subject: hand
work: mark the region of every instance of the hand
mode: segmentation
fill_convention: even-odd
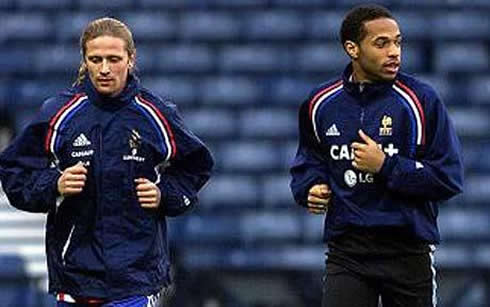
[[[142,208],[155,209],[159,207],[161,198],[161,192],[157,185],[145,178],[137,178],[135,180],[138,199]]]
[[[354,142],[350,145],[354,150],[354,160],[352,164],[355,168],[366,172],[373,173],[377,173],[380,171],[385,159],[385,154],[380,148],[376,142],[367,135],[361,130],[358,131],[359,135],[365,143]]]
[[[87,169],[84,167],[82,162],[78,162],[76,165],[66,168],[62,173],[57,182],[57,187],[58,191],[61,196],[66,196],[75,195],[81,193],[85,184],[86,180]]]
[[[309,212],[315,214],[323,214],[327,212],[331,197],[331,191],[327,184],[317,184],[310,188],[308,195],[308,204],[307,202]]]

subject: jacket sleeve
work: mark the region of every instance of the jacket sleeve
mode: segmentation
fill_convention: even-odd
[[[23,131],[4,151],[0,156],[0,178],[4,192],[6,193],[11,205],[21,210],[32,212],[47,212],[56,205],[56,199],[58,195],[57,188],[57,180],[61,174],[56,167],[45,150],[43,145],[48,127],[48,122],[40,120],[39,116],[26,127]]]
[[[161,170],[160,180],[158,186],[161,192],[161,203],[160,207],[164,215],[169,216],[176,216],[182,214],[195,206],[198,201],[197,193],[210,178],[211,172],[214,162],[211,154],[207,147],[186,127],[176,109],[168,107],[167,112],[170,126],[175,139],[176,151],[174,158],[170,159],[168,165]]]
[[[446,200],[462,192],[463,188],[463,166],[460,142],[444,105],[438,96],[433,90],[429,88],[426,106],[426,145],[425,149],[417,160],[410,159],[397,155],[391,157],[387,156],[380,172],[381,176],[385,179],[390,190],[409,196],[420,197],[433,201]]]
[[[299,143],[297,152],[290,169],[290,173],[292,177],[290,188],[297,203],[302,206],[307,206],[307,196],[311,187],[316,184],[324,184],[328,183],[328,171],[326,167],[326,163],[322,157],[321,153],[320,146],[314,134],[312,122],[309,116],[309,99],[302,104],[299,113]]]

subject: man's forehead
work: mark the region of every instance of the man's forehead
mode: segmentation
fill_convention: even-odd
[[[87,48],[87,53],[97,52],[112,53],[121,53],[126,52],[125,43],[122,39],[114,37],[106,36],[102,36],[88,41],[86,46]]]
[[[388,18],[380,18],[374,20],[368,21],[364,23],[364,28],[366,32],[366,38],[373,39],[378,37],[382,37],[395,38],[401,35],[400,30],[396,21],[392,19]]]

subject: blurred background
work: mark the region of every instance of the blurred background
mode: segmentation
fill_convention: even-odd
[[[93,19],[104,16],[118,17],[131,27],[136,43],[139,74],[145,86],[161,93],[173,95],[186,123],[211,147],[217,162],[214,177],[202,193],[200,206],[190,214],[169,220],[175,280],[170,306],[237,307],[320,306],[325,247],[322,242],[323,217],[310,215],[294,204],[289,189],[288,165],[296,151],[298,106],[314,86],[341,73],[348,61],[337,39],[341,21],[348,9],[362,1],[354,0],[41,0],[0,0],[0,149],[35,114],[43,100],[74,82],[79,62],[78,38],[84,26]],[[442,206],[439,220],[443,241],[436,253],[438,272],[440,305],[450,307],[490,307],[490,64],[490,0],[385,0],[376,2],[390,8],[398,20],[404,37],[403,70],[428,81],[439,91],[449,109],[464,146],[466,173],[465,193]],[[10,207],[4,195],[0,192],[0,306],[53,306],[53,300],[46,294],[46,267],[44,251],[44,215],[23,213]]]

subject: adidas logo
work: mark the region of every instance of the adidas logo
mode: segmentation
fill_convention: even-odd
[[[73,146],[78,147],[88,146],[92,144],[91,143],[86,136],[82,133],[74,140],[73,145]]]
[[[336,126],[336,124],[332,124],[334,125],[330,126],[326,132],[326,136],[339,136],[341,135],[339,131]]]

